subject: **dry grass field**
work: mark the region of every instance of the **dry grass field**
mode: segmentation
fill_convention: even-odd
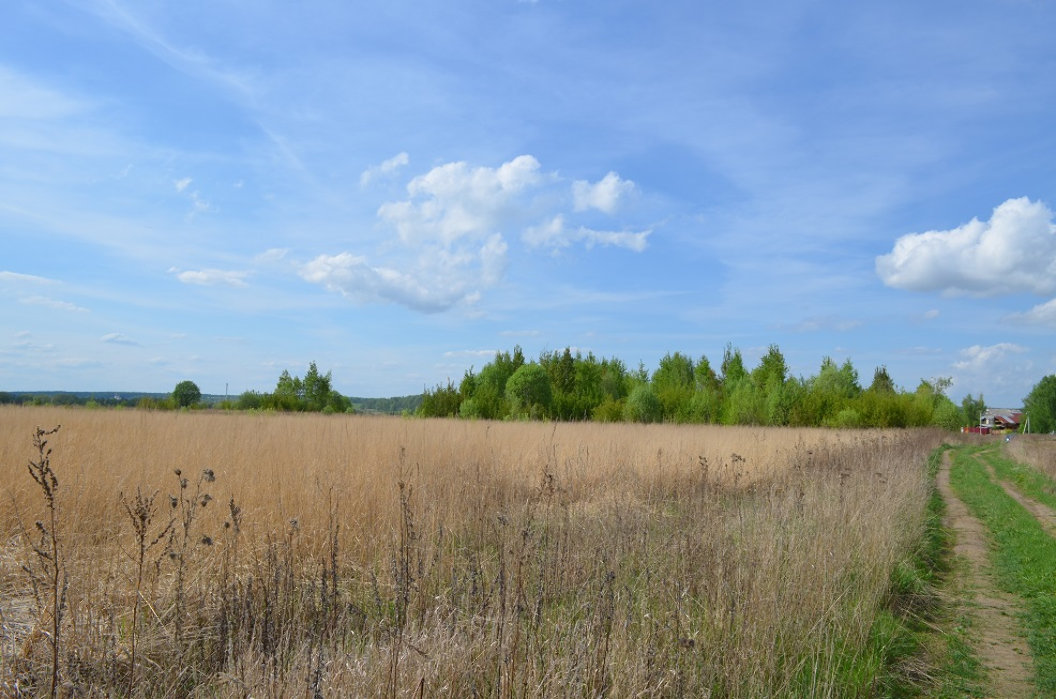
[[[1015,435],[1012,440],[1005,445],[1006,452],[1010,458],[1030,465],[1052,478],[1056,479],[1056,436],[1046,434],[1040,435]]]
[[[0,695],[49,695],[53,680],[60,696],[846,696],[867,694],[879,668],[866,651],[875,616],[885,602],[892,570],[911,554],[921,534],[929,487],[924,460],[943,435],[929,431],[845,431],[646,425],[501,423],[284,415],[223,414],[0,407]],[[46,440],[52,451],[43,472],[33,430],[63,426]],[[59,486],[36,483],[26,463],[37,462],[37,473],[46,472],[50,465]]]

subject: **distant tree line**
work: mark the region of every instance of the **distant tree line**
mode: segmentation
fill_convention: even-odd
[[[303,378],[292,374],[287,370],[281,372],[273,392],[246,391],[234,399],[203,395],[196,383],[190,380],[179,381],[170,394],[154,394],[134,393],[124,396],[90,392],[46,392],[20,393],[0,392],[0,404],[42,405],[135,408],[159,410],[216,408],[230,410],[257,410],[295,412],[352,413],[357,411],[392,414],[413,413],[421,402],[421,395],[386,398],[348,398],[333,389],[331,372],[321,373],[313,360]]]
[[[289,370],[284,370],[279,377],[274,392],[264,393],[251,390],[243,392],[237,400],[221,405],[221,407],[240,410],[269,410],[291,412],[351,413],[355,411],[349,398],[333,389],[331,372],[320,373],[316,364],[313,360],[303,378],[289,374]]]
[[[959,407],[946,396],[951,379],[922,380],[913,392],[896,388],[884,365],[876,368],[869,386],[862,388],[858,372],[849,359],[840,364],[826,356],[815,375],[806,378],[790,376],[784,357],[776,345],[771,345],[756,367],[748,369],[739,350],[728,344],[717,368],[703,355],[697,360],[679,352],[665,355],[652,375],[642,365],[631,371],[618,358],[603,359],[566,348],[560,352],[543,352],[537,360],[528,362],[519,346],[511,352],[500,352],[478,372],[468,369],[458,385],[450,381],[425,391],[417,414],[424,417],[454,417],[488,419],[534,419],[566,421],[703,423],[733,425],[864,427],[907,427],[936,425],[953,430],[976,423],[984,406],[982,397],[967,396]]]

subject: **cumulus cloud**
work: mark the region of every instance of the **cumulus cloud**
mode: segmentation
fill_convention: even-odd
[[[1006,200],[994,209],[991,218],[984,222],[975,219],[952,230],[908,234],[898,239],[891,253],[876,258],[876,271],[885,284],[892,287],[916,291],[936,291],[982,295],[992,295],[1023,292],[1045,295],[1056,293],[1056,226],[1053,222],[1053,213],[1045,204],[1024,198]]]
[[[585,211],[593,208],[608,214],[614,213],[623,199],[634,192],[636,187],[633,181],[621,179],[617,173],[610,171],[604,178],[596,183],[592,184],[584,180],[578,180],[573,182],[572,188],[575,211]]]
[[[360,183],[361,187],[367,187],[376,177],[392,174],[402,167],[409,164],[409,155],[405,152],[401,152],[395,156],[386,160],[379,164],[367,168],[360,176]]]
[[[1013,321],[1034,325],[1046,326],[1056,328],[1056,298],[1045,303],[1037,305],[1028,311],[1011,315],[1009,319]]]
[[[180,271],[175,268],[170,268],[169,272],[175,274],[178,280],[186,284],[209,286],[221,284],[240,287],[246,286],[245,278],[250,273],[243,271],[212,269],[192,270]]]
[[[532,247],[547,247],[557,249],[568,247],[575,243],[582,243],[588,248],[599,246],[621,247],[636,252],[641,252],[646,249],[651,230],[636,232],[624,232],[600,231],[581,226],[572,228],[565,225],[564,215],[558,215],[543,224],[526,228],[522,234],[523,241]]]
[[[377,219],[394,233],[394,240],[382,248],[386,257],[380,261],[352,251],[321,255],[298,268],[303,279],[360,300],[394,302],[419,311],[435,312],[476,302],[485,290],[500,283],[507,266],[509,250],[506,237],[519,234],[528,247],[545,247],[555,250],[577,244],[587,249],[604,246],[643,252],[652,231],[611,231],[566,224],[564,215],[554,210],[567,200],[567,182],[554,173],[544,173],[538,159],[525,153],[495,167],[472,165],[463,161],[441,164],[407,182],[405,199],[383,203],[377,210]],[[612,172],[597,183],[574,182],[578,206],[612,212],[635,185]],[[365,185],[378,175],[396,170],[410,159],[403,153],[364,172],[361,180]]]
[[[484,282],[495,279],[502,273],[492,267],[505,256],[505,245],[497,235],[484,245],[476,256],[438,251],[432,260],[419,260],[414,273],[408,273],[389,267],[370,264],[366,258],[345,252],[335,255],[321,255],[300,267],[300,274],[306,281],[322,284],[328,289],[365,302],[374,301],[392,302],[425,312],[437,312],[446,310],[459,303],[476,301],[480,293],[468,283],[475,275],[468,273],[475,267]]]
[[[960,350],[959,354],[961,358],[953,364],[954,368],[960,371],[973,372],[979,372],[991,368],[995,368],[1003,362],[1008,355],[1026,353],[1029,349],[1013,343],[1000,343],[990,346],[985,346],[976,345]]]
[[[497,168],[473,167],[464,162],[455,162],[439,166],[411,180],[407,187],[410,199],[382,204],[378,211],[379,218],[392,225],[403,243],[412,244],[432,240],[448,246],[464,238],[485,238],[514,222],[514,198],[540,181],[540,163],[531,155],[521,155]]]

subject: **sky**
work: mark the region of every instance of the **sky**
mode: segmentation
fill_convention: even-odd
[[[718,364],[728,343],[753,367],[771,344],[779,346],[794,377],[815,375],[825,357],[852,361],[866,387],[880,364],[908,391],[924,379],[950,377],[950,398],[982,394],[988,405],[1013,408],[1056,363],[1056,4],[1039,0],[837,2],[833,1],[428,0],[375,2],[253,0],[5,0],[0,15],[0,390],[165,391],[187,378],[209,394],[272,390],[282,370],[301,376],[313,360],[345,396],[390,396],[420,393],[520,345],[528,358],[567,347],[654,370],[664,355],[675,351]]]

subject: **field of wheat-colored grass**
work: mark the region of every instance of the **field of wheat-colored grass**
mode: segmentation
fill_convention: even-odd
[[[88,696],[792,696],[845,696],[870,682],[865,646],[894,565],[909,555],[920,535],[928,489],[924,461],[941,436],[927,431],[840,431],[686,426],[504,423],[338,416],[121,411],[0,407],[0,694],[47,695],[53,671],[64,692]],[[33,550],[49,511],[42,490],[27,471],[35,428],[60,425],[49,440],[62,584],[49,586],[49,560]],[[156,492],[150,520],[137,540],[135,508]],[[55,607],[60,607],[59,652],[52,645]]]
[[[1056,479],[1056,436],[1045,434],[1036,435],[1032,434],[1018,434],[1013,436],[1011,440],[1005,444],[1005,449],[1010,458],[1029,464],[1050,477]]]

